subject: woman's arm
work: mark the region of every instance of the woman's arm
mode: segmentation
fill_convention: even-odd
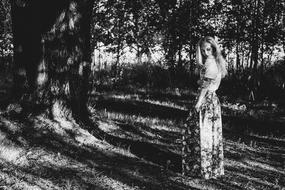
[[[211,83],[211,82],[213,79],[208,78],[204,78],[198,81],[198,82],[200,86],[199,91],[199,95],[197,101],[195,105],[195,108],[198,112],[200,108],[202,103],[203,99],[205,96],[208,90],[208,88]]]
[[[213,80],[217,77],[218,73],[218,69],[216,63],[214,59],[207,59],[205,63],[205,71],[201,80],[198,81],[198,83],[200,86],[200,90],[197,102],[196,101],[195,108],[198,112],[199,111],[202,104],[204,98],[208,90],[208,88],[211,84]]]
[[[197,101],[195,105],[195,109],[196,111],[200,111],[200,110],[202,103],[203,100],[207,92],[207,89],[205,88],[201,88]]]

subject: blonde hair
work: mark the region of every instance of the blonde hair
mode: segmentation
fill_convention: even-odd
[[[196,49],[196,61],[198,65],[203,66],[204,62],[205,62],[205,58],[203,56],[201,52],[201,48],[203,44],[207,42],[207,43],[211,44],[213,50],[213,54],[215,58],[218,68],[221,73],[223,79],[227,74],[227,63],[222,55],[221,50],[218,44],[213,37],[207,36],[205,37],[200,39],[197,44]]]

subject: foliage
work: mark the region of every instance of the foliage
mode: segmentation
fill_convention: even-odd
[[[269,73],[278,72],[272,69],[272,65],[283,58],[285,43],[284,17],[285,5],[284,1],[264,0],[243,0],[239,1],[227,0],[203,0],[199,1],[177,0],[173,1],[151,0],[121,0],[117,1],[95,0],[92,19],[92,49],[99,50],[103,45],[105,49],[99,53],[102,58],[105,53],[110,53],[114,60],[106,62],[113,68],[111,70],[103,69],[94,72],[100,73],[100,80],[107,84],[128,84],[161,88],[166,88],[170,86],[182,88],[189,87],[195,88],[195,46],[200,37],[207,35],[217,36],[222,47],[226,58],[229,64],[229,75],[221,92],[233,94],[239,93],[246,98],[251,91],[262,92],[262,97],[266,92],[267,86],[277,88],[276,93],[283,89],[282,84],[279,84],[279,80],[271,80]],[[12,37],[11,32],[10,9],[8,0],[2,0],[0,6],[1,33],[0,48],[0,57],[11,57],[12,53],[11,41]],[[136,58],[134,66],[129,66],[125,55],[125,51],[132,51]],[[163,55],[155,60],[156,53]],[[94,59],[94,65],[102,63]],[[96,77],[91,80],[96,80]]]
[[[10,5],[8,0],[1,0],[0,7],[0,67],[7,67],[9,63],[10,65],[13,51],[12,41],[11,26],[10,6]]]
[[[261,87],[262,91],[261,93],[265,95],[266,97],[270,97],[272,99],[276,99],[280,100],[284,99],[285,93],[285,79],[284,75],[285,71],[285,61],[284,59],[279,61],[273,65],[266,71],[265,76],[263,79],[263,83],[261,83]]]
[[[94,15],[96,26],[94,31],[95,41],[102,42],[106,45],[110,44],[114,44],[113,48],[109,48],[117,57],[115,64],[117,69],[124,64],[124,60],[120,59],[123,49],[128,46],[135,50],[137,58],[137,64],[142,64],[141,58],[145,53],[149,58],[147,62],[152,62],[151,48],[159,44],[163,49],[164,59],[161,59],[162,64],[169,69],[169,79],[171,84],[174,81],[181,81],[181,72],[189,72],[189,75],[193,75],[193,70],[195,62],[195,45],[200,37],[206,35],[218,36],[228,62],[229,62],[229,71],[231,75],[229,80],[233,82],[238,80],[241,85],[237,85],[237,91],[243,91],[243,82],[253,81],[257,84],[260,83],[268,67],[276,60],[281,59],[280,55],[284,54],[284,15],[285,5],[283,1],[263,0],[256,0],[252,1],[246,0],[239,1],[227,0],[210,1],[206,0],[200,1],[188,1],[184,0],[168,1],[153,0],[135,1],[122,1],[111,2],[101,1],[100,7]],[[245,94],[253,90],[253,85],[247,85],[244,91]],[[278,54],[275,50],[278,46],[280,50]],[[146,79],[147,75],[145,72],[144,76]],[[121,43],[119,48],[118,40]]]
[[[196,82],[197,76],[191,76],[188,72],[184,70],[182,72],[175,74],[178,75],[174,81],[171,73],[168,69],[161,65],[155,65],[148,63],[143,63],[141,64],[130,64],[129,66],[125,66],[120,69],[120,76],[116,77],[114,70],[117,68],[113,67],[109,69],[102,69],[94,73],[96,84],[94,85],[100,88],[101,90],[104,85],[104,89],[107,89],[115,87],[134,86],[132,87],[140,88],[165,89],[178,87],[183,89],[184,87],[196,88]]]
[[[2,62],[2,64],[6,64],[11,63],[11,60],[10,59],[12,58],[13,52],[12,37],[11,34],[7,33],[9,34],[2,34],[1,38],[0,39],[0,59],[2,60],[6,60]]]

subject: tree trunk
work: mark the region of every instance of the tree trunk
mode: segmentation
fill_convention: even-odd
[[[259,54],[258,56],[259,47],[260,43],[259,45],[259,19],[260,13],[259,15],[260,9],[260,2],[261,1],[257,0],[255,2],[254,8],[255,6],[254,16],[253,20],[254,20],[253,32],[253,36],[254,36],[252,40],[252,60],[253,64],[251,68],[252,68],[254,72],[256,72],[258,68],[258,64]]]
[[[239,73],[240,71],[240,62],[239,47],[239,43],[237,40],[236,47],[236,72]]]
[[[94,0],[32,0],[28,1],[24,0],[11,0],[12,16],[12,22],[14,42],[14,60],[15,64],[14,91],[17,99],[26,93],[32,98],[32,102],[39,101],[48,105],[54,117],[59,117],[63,116],[76,118],[83,116],[87,113],[87,90],[91,59],[90,36],[90,31],[92,8]],[[28,82],[28,91],[25,90],[24,83],[25,75]]]

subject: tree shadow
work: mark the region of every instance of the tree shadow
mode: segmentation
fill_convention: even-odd
[[[79,171],[75,169],[69,168],[58,168],[51,166],[40,166],[40,168],[41,172],[31,169],[17,166],[17,165],[6,163],[6,167],[10,168],[8,169],[13,169],[13,171],[3,171],[2,174],[16,178],[20,178],[23,184],[23,181],[27,182],[30,185],[35,186],[42,189],[47,189],[51,188],[44,183],[40,183],[34,180],[37,179],[46,179],[52,181],[55,186],[65,188],[63,189],[68,189],[68,186],[72,186],[75,189],[89,189],[108,190],[109,188],[104,187],[103,184],[95,184],[89,181],[84,179],[83,176],[85,177],[89,176],[90,178],[94,177],[92,173],[88,173],[87,171]]]
[[[252,141],[256,141],[256,142],[268,144],[272,146],[278,146],[285,147],[285,143],[284,138],[285,130],[284,126],[285,122],[275,121],[269,120],[265,118],[263,119],[256,119],[248,117],[232,116],[223,116],[224,127],[223,128],[227,136],[231,139],[244,142],[249,145]]]
[[[101,110],[113,111],[126,114],[138,115],[146,117],[150,117],[152,118],[157,117],[161,119],[171,119],[175,120],[188,117],[187,116],[187,111],[165,106],[152,104],[153,103],[144,102],[136,100],[126,100],[128,99],[122,100],[124,99],[108,98],[100,97],[96,102],[96,109]]]
[[[159,141],[162,143],[167,143],[170,145],[174,143],[177,139],[181,139],[182,137],[181,130],[177,131],[170,131],[162,129],[152,128],[143,123],[139,122],[132,124],[124,123],[120,121],[119,121],[115,123],[115,124],[120,127],[120,131],[128,132],[140,137],[149,141],[153,141],[158,139],[159,136]],[[176,127],[179,128],[179,126]]]
[[[132,139],[119,137],[111,133],[106,132],[100,129],[95,121],[87,119],[83,122],[81,126],[88,130],[92,135],[115,147],[123,149],[128,153],[135,155],[137,157],[129,157],[114,151],[110,152],[85,144],[81,145],[76,140],[77,132],[65,129],[66,136],[58,135],[50,125],[56,124],[55,120],[50,124],[44,121],[36,124],[32,118],[18,117],[13,117],[7,118],[16,123],[19,127],[13,129],[4,122],[0,121],[0,132],[6,134],[7,138],[18,146],[37,148],[43,149],[54,154],[58,154],[75,162],[83,164],[85,168],[81,170],[73,168],[58,167],[42,165],[38,166],[38,169],[14,166],[17,171],[50,180],[55,184],[59,186],[63,184],[63,180],[71,180],[87,189],[107,189],[100,185],[98,176],[103,175],[114,180],[119,181],[130,186],[134,184],[147,189],[175,189],[179,190],[192,188],[195,189],[193,179],[180,176],[181,168],[181,156],[170,148],[171,142],[179,137],[180,133],[176,131],[169,131],[161,129],[153,128],[142,122],[130,124],[123,123],[118,121],[115,122],[119,129],[147,139],[143,141],[133,138]],[[248,181],[254,178],[253,187],[269,188],[274,182],[278,178],[277,187],[284,186],[283,174],[277,171],[284,166],[284,158],[280,157],[285,152],[281,149],[285,146],[272,138],[253,137],[249,133],[251,129],[258,131],[258,127],[265,131],[265,126],[271,123],[245,118],[231,117],[225,116],[223,119],[226,139],[225,154],[226,160],[234,161],[237,163],[246,165],[246,167],[240,167],[234,164],[230,165],[226,165],[226,176],[220,179],[205,182],[206,186],[211,184],[218,189],[242,189],[246,187]],[[135,101],[135,102],[120,100],[117,106],[123,105],[130,108],[126,113],[133,113],[132,109],[139,110],[135,112],[141,116],[143,112],[147,117],[149,108],[157,111],[170,107],[146,104],[141,102]],[[275,123],[272,131],[277,134],[282,130],[280,123]],[[264,150],[249,146],[253,140],[258,142],[257,146],[264,145]],[[274,168],[269,170],[260,168],[256,169],[252,164],[253,161],[258,162],[256,165]],[[178,116],[180,120],[187,116],[187,111],[179,110]],[[190,184],[180,181],[174,181],[170,178],[174,176],[179,176],[179,178],[191,182]],[[155,138],[144,131],[163,137],[157,140],[161,143],[155,143]],[[240,147],[243,143],[247,146],[244,150]],[[229,145],[229,140],[233,142],[237,146]],[[262,182],[263,178],[266,182],[270,182],[268,186]],[[27,142],[23,144],[23,140],[19,140],[20,136]],[[166,112],[170,114],[174,108],[172,108]],[[117,107],[118,110],[124,110],[124,108]],[[53,172],[55,177],[50,179]],[[91,179],[94,181],[91,182],[85,179]],[[179,143],[174,145],[179,148]],[[44,172],[40,173],[39,168]],[[159,112],[157,115],[162,117]],[[108,106],[106,102],[103,104]],[[238,186],[235,182],[239,182]]]
[[[135,140],[125,139],[110,135],[106,133],[104,135],[104,139],[109,143],[115,146],[119,146],[127,148],[130,152],[140,158],[153,163],[157,164],[161,167],[171,170],[175,172],[181,173],[181,155],[178,154],[173,152],[165,147],[166,146],[158,145],[153,143],[136,141]]]
[[[225,153],[226,158],[240,163],[248,159],[256,160],[261,164],[270,165],[270,167],[280,168],[284,167],[285,160],[281,155],[285,154],[280,148],[284,147],[284,141],[273,138],[270,136],[283,138],[284,130],[284,123],[265,119],[256,119],[252,117],[244,117],[223,115],[223,127],[225,139],[232,141],[240,146],[244,145],[251,148],[240,149],[237,151],[230,151],[226,146]],[[170,169],[175,172],[181,171],[180,165],[181,159],[178,154],[174,155],[167,148],[167,146],[159,146],[154,143],[134,141],[134,140],[118,138],[109,134],[105,134],[106,138],[105,138],[108,142],[117,146],[122,144],[134,154],[140,157],[165,167],[167,162],[174,163]],[[157,117],[161,119],[167,118],[173,120],[178,118],[180,121],[187,117],[187,111],[177,109],[177,113],[173,118],[170,116],[173,110],[169,110],[167,106],[153,105],[135,100],[127,100],[108,98],[98,104],[100,109],[105,109],[125,114],[133,114],[148,117]],[[262,178],[266,175],[266,171],[260,171],[260,173],[249,172],[244,176],[244,171],[234,167],[236,171],[229,169],[229,176],[234,178],[237,174],[241,180],[239,185],[233,184],[229,178],[222,182],[218,180],[212,183],[222,188],[229,189],[224,187],[231,187],[234,189],[240,189],[246,187],[246,180],[250,180],[254,176],[258,179],[254,183],[257,188],[259,186],[268,187],[262,183]],[[140,135],[141,131],[147,131],[152,133],[161,134],[161,130],[153,129],[145,125],[134,123],[135,126],[129,125],[119,124],[122,130],[126,130],[134,134]],[[165,138],[159,139],[160,142],[172,136],[167,134]],[[258,151],[260,147],[266,147],[267,151]],[[274,178],[269,176],[268,180],[270,184]],[[160,156],[165,154],[166,158],[162,160],[158,159],[165,156]],[[151,140],[152,139],[144,135],[147,139]],[[159,112],[164,109],[165,112]],[[278,172],[273,175],[279,175]]]
[[[81,145],[75,140],[77,133],[71,130],[66,132],[68,136],[63,136],[55,132],[50,123],[43,121],[34,122],[32,119],[20,120],[8,118],[9,120],[20,126],[16,129],[1,120],[0,132],[7,134],[7,138],[19,146],[25,147],[31,149],[41,149],[53,155],[54,162],[58,162],[60,159],[69,160],[69,166],[61,166],[50,164],[46,162],[36,162],[36,157],[28,158],[30,165],[24,166],[13,165],[7,174],[15,177],[30,176],[30,178],[22,178],[25,182],[43,187],[33,179],[38,178],[45,179],[51,181],[57,186],[62,186],[67,181],[76,186],[81,185],[83,189],[109,189],[101,183],[102,179],[100,176],[105,176],[112,180],[119,181],[130,186],[134,184],[142,188],[149,189],[175,189],[180,190],[189,189],[201,189],[201,185],[206,188],[210,186],[214,189],[241,189],[245,188],[248,182],[253,179],[256,180],[247,186],[267,188],[276,186],[270,186],[278,178],[277,187],[284,186],[283,174],[275,171],[274,168],[282,168],[282,165],[275,165],[270,162],[273,158],[277,162],[282,160],[276,160],[275,154],[273,157],[266,157],[266,151],[261,152],[238,149],[232,145],[226,144],[226,149],[225,153],[226,159],[235,161],[246,166],[242,168],[234,164],[226,164],[226,176],[216,180],[200,181],[190,178],[180,176],[181,166],[181,159],[179,154],[171,152],[166,146],[158,145],[154,143],[144,142],[117,137],[97,129],[96,123],[92,121],[85,122],[84,125],[91,133],[116,147],[123,148],[137,157],[131,157],[125,156],[115,151],[111,152],[86,144]],[[173,176],[179,176],[180,180],[175,181],[171,180]],[[80,163],[80,167],[71,167],[73,163]],[[27,142],[23,144],[18,137],[22,137]],[[263,164],[267,165],[274,169],[262,168]],[[268,185],[262,182],[263,179],[271,183]],[[258,162],[258,168],[250,162]],[[233,151],[228,151],[231,146]],[[229,153],[236,156],[230,156]],[[13,169],[15,173],[11,172]]]
[[[161,145],[150,142],[141,141],[137,140],[118,137],[108,133],[100,129],[100,127],[96,127],[95,134],[93,134],[99,138],[103,139],[109,143],[117,147],[122,147],[130,152],[140,158],[158,165],[160,167],[171,170],[175,172],[181,173],[181,155],[175,153],[169,149],[165,145]],[[99,125],[93,123],[95,122],[89,119],[84,122],[85,126],[89,126],[87,128],[93,132],[94,130],[94,125]],[[129,130],[138,134],[142,134],[135,128],[137,127],[128,125]],[[121,129],[124,130],[124,128]]]
[[[90,145],[80,145],[74,139],[75,134],[68,135],[73,136],[73,140],[67,140],[67,137],[58,134],[49,126],[44,126],[49,124],[44,122],[39,125],[28,120],[22,123],[18,123],[19,121],[12,120],[16,125],[21,124],[21,127],[15,131],[1,120],[1,133],[5,133],[9,140],[18,146],[35,149],[40,149],[63,158],[68,159],[72,162],[77,162],[82,164],[86,167],[82,171],[77,168],[71,169],[68,167],[56,167],[52,165],[47,166],[42,163],[37,163],[36,160],[31,161],[35,167],[27,167],[13,166],[19,173],[26,174],[52,181],[55,185],[60,186],[67,180],[71,180],[78,185],[82,185],[83,189],[106,189],[98,176],[104,175],[112,180],[119,181],[130,186],[135,184],[146,189],[186,189],[188,187],[178,182],[167,182],[167,176],[172,175],[169,171],[163,170],[161,166],[140,159],[140,155],[148,160],[160,154],[163,158],[158,162],[161,163],[167,158],[171,158],[174,164],[176,157],[174,154],[165,153],[157,147],[151,145],[138,142],[132,142],[122,139],[110,137],[107,134],[103,137],[101,132],[100,137],[105,138],[114,144],[121,143],[126,146],[131,145],[130,150],[138,154],[139,159],[125,156],[116,152],[106,152]],[[30,183],[32,184],[32,179],[23,179]],[[141,151],[146,149],[152,149],[143,153]],[[164,182],[168,184],[167,188],[164,188]],[[150,155],[156,151],[159,154]],[[93,122],[92,128],[96,127]],[[20,136],[22,141],[18,141]],[[13,174],[15,178],[20,176],[18,176]],[[22,143],[24,138],[25,143]]]

